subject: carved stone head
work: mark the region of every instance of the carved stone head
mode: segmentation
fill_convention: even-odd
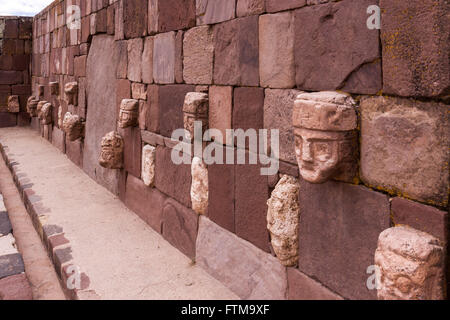
[[[12,113],[18,113],[20,110],[20,105],[19,96],[17,95],[13,95],[8,97],[8,111]]]
[[[382,232],[379,237],[377,249],[375,255],[375,263],[379,272],[377,292],[379,300],[440,300],[444,298],[444,260],[444,248],[438,239],[426,233],[407,227],[401,226],[388,229]]]
[[[122,137],[118,133],[113,131],[114,132],[110,132],[103,137],[101,143],[101,152],[99,160],[99,163],[102,167],[110,169],[121,169],[123,166],[123,162],[124,142]]]
[[[70,141],[74,141],[82,137],[84,132],[84,124],[82,120],[78,115],[74,115],[69,112],[67,112],[64,117],[63,123],[62,126],[63,130],[66,134],[66,136],[69,140]]]
[[[121,102],[120,109],[118,125],[121,128],[133,127],[137,125],[138,125],[139,109],[139,104],[138,100],[132,99],[123,99]]]
[[[31,117],[37,117],[37,106],[39,102],[34,96],[30,96],[27,101],[27,111]]]
[[[65,95],[65,99],[68,105],[72,105],[77,106],[78,104],[78,83],[76,82],[70,82],[66,84],[65,83],[64,91]]]
[[[42,120],[42,109],[44,105],[48,103],[47,101],[39,101],[37,105],[37,110],[36,108],[37,113],[37,117],[41,120]]]
[[[48,125],[52,124],[52,107],[51,103],[47,103],[43,105],[41,111],[41,116],[42,124],[44,125]]]
[[[293,116],[293,123],[295,139],[295,151],[301,176],[307,181],[313,183],[323,183],[332,178],[350,182],[355,177],[357,170],[357,118],[353,99],[346,95],[335,92],[320,92],[316,93],[303,93],[298,95],[294,105]]]
[[[194,136],[194,121],[202,121],[202,129],[204,133],[208,127],[208,121],[209,101],[208,94],[199,92],[190,92],[186,94],[183,108],[184,120],[184,129],[188,131],[190,135],[188,138],[192,139]]]
[[[50,92],[52,96],[58,96],[59,94],[59,82],[50,82],[49,84],[50,88]]]

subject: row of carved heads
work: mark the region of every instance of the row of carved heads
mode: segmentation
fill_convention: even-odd
[[[70,82],[65,84],[64,89],[64,98],[68,105],[78,106],[78,83],[76,82]],[[59,96],[59,92],[60,88],[59,82],[55,81],[53,82],[49,82],[50,94],[53,96]],[[37,97],[35,97],[39,100],[44,97],[45,87],[45,85],[41,84],[37,85]]]

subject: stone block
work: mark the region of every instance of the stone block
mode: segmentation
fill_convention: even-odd
[[[200,27],[193,28],[185,32],[183,49],[184,79],[186,83],[197,84],[212,84],[213,72],[214,46],[212,29],[208,26],[202,26]]]
[[[5,25],[3,33],[3,38],[8,39],[17,39],[19,36],[19,20],[17,19],[8,19],[5,21]]]
[[[195,212],[199,214],[206,214],[208,207],[208,200],[209,196],[208,185],[208,171],[207,167],[203,161],[199,157],[194,157],[192,161],[191,172],[192,179],[191,190],[191,199],[192,207]]]
[[[251,86],[259,86],[259,60],[258,37],[258,16],[249,16],[251,17],[240,18],[214,26],[214,45],[215,49],[214,68],[214,83],[224,85]]]
[[[142,167],[141,176],[143,181],[145,185],[149,187],[154,187],[155,171],[156,151],[156,147],[155,147],[151,145],[146,145],[143,147],[142,154]]]
[[[176,200],[186,207],[191,207],[190,193],[191,181],[191,166],[187,164],[176,165],[172,162],[171,155],[172,149],[165,147],[157,146],[156,153],[155,178],[155,187],[165,194]],[[177,183],[172,183],[177,180]]]
[[[144,40],[144,47],[142,57],[142,82],[149,84],[153,83],[153,55],[154,41],[154,37],[146,37]]]
[[[196,9],[197,25],[214,24],[225,21],[230,20],[235,18],[236,2],[235,0],[196,0]]]
[[[128,68],[128,41],[116,41],[115,44],[115,48],[116,54],[118,58],[118,62],[116,66],[116,77],[119,79],[125,79],[127,78]]]
[[[238,0],[237,2],[236,13],[237,17],[240,17],[259,14],[264,13],[265,9],[265,0]]]
[[[249,243],[217,225],[204,217],[200,217],[199,230],[197,240],[196,263],[210,274],[221,282],[240,297],[245,300],[280,300],[285,299],[286,295],[287,285],[286,268],[281,265],[273,256],[262,251]]]
[[[123,32],[126,39],[142,37],[147,35],[148,23],[148,0],[127,0],[123,2]],[[120,20],[120,14],[119,17]]]
[[[439,209],[402,198],[398,197],[391,200],[391,212],[393,223],[397,226],[406,225],[418,230],[425,232],[437,238],[442,242],[446,242],[448,238],[448,213]]]
[[[130,81],[141,82],[142,78],[142,62],[143,44],[143,40],[140,38],[135,38],[137,39],[128,40],[128,49],[127,47],[128,55],[127,53],[128,60],[128,67],[127,76]]]
[[[146,100],[147,98],[146,84],[137,83],[132,83],[132,98],[138,100]]]
[[[4,236],[11,233],[12,231],[12,227],[7,212],[0,209],[1,210],[0,213],[0,236]],[[3,206],[3,202],[2,204],[1,203],[0,206]],[[4,201],[2,200],[0,199],[0,201]]]
[[[0,280],[0,300],[33,300],[33,297],[31,288],[25,273],[15,275],[4,278]]]
[[[343,298],[336,294],[331,291],[318,282],[307,276],[301,272],[297,269],[293,268],[287,268],[288,286],[288,299],[291,300],[343,300]]]
[[[139,179],[129,174],[126,183],[125,204],[129,209],[133,211],[144,221],[158,233],[162,233],[162,215],[164,202],[166,198],[161,192],[154,188],[149,188]]]
[[[292,11],[282,13],[263,15],[259,17],[259,52],[260,78],[261,86],[275,88],[293,88],[295,84],[294,42],[294,24]]]
[[[148,25],[149,29],[149,34],[172,31],[189,28],[195,26],[195,0],[150,0],[149,3],[148,13],[149,17]]]
[[[153,78],[155,83],[164,84],[170,84],[175,83],[176,50],[176,32],[169,32],[156,35],[154,39],[153,60]]]
[[[409,198],[445,207],[448,203],[449,174],[448,167],[448,160],[450,156],[450,137],[449,133],[450,125],[450,107],[442,103],[432,102],[424,102],[399,98],[381,97],[375,97],[362,100],[361,105],[361,179],[367,184],[393,194],[400,194]]]
[[[366,12],[368,7],[375,4],[373,0],[363,0],[356,2],[345,0],[337,2],[332,2],[321,5],[305,7],[295,11],[294,16],[296,78],[297,88],[310,91],[320,91],[340,89],[345,85],[345,81],[365,65],[374,63],[380,59],[379,30],[371,30],[366,27],[368,16]],[[352,88],[351,93],[377,93],[381,87],[381,76],[377,80],[378,88],[366,88],[362,87]]]
[[[23,262],[22,257],[20,253],[14,253],[10,254],[2,255],[0,257],[0,279],[19,274],[24,272],[25,271]]]
[[[448,2],[444,0],[415,0],[407,2],[380,0],[381,14],[381,31],[383,75],[383,92],[387,94],[420,97],[433,97],[450,94],[450,62],[448,56],[450,49],[450,19],[448,18],[449,6]]]
[[[222,134],[223,141],[219,141],[216,139],[214,140],[224,144],[228,141],[231,145],[232,138],[231,135],[227,135],[226,130],[232,128],[233,91],[233,87],[223,86],[211,86],[209,89],[209,127],[220,130]]]
[[[164,203],[162,219],[162,234],[165,239],[184,254],[193,260],[196,258],[196,243],[198,228],[198,215],[190,209],[187,208],[172,199],[169,199]]]
[[[145,120],[145,125],[146,129],[152,132],[156,133],[160,133],[159,116],[159,92],[160,86],[154,85],[147,85],[147,95],[146,108],[147,110]]]
[[[257,132],[264,127],[264,89],[260,88],[239,87],[234,89],[233,123],[233,129],[242,129],[245,131],[249,129],[253,129]]]
[[[83,168],[83,145],[81,141],[80,140],[72,141],[68,140],[66,136],[65,146],[66,150],[66,154],[69,159],[78,166],[82,168]]]
[[[117,118],[119,115],[121,102],[125,99],[129,99],[132,97],[131,86],[131,82],[128,80],[124,79],[120,79],[116,81],[116,92],[114,93],[116,97],[116,104],[117,102],[116,110]]]
[[[74,58],[74,75],[77,77],[85,77],[86,75],[86,63],[87,57],[86,55],[82,55]]]
[[[0,112],[0,128],[8,127],[12,127],[17,125],[17,114],[13,114],[8,112]]]
[[[275,12],[298,8],[305,6],[307,4],[307,0],[266,0],[266,11],[269,12]],[[323,1],[320,2],[326,2],[327,0]]]
[[[345,298],[352,299],[376,299],[376,290],[370,290],[365,286],[369,276],[366,272],[368,267],[375,264],[373,259],[379,233],[390,227],[389,199],[386,195],[372,191],[365,187],[329,181],[323,184],[312,184],[301,180],[299,198],[300,209],[299,238],[299,270]]]
[[[65,153],[65,135],[64,131],[55,126],[54,125],[52,132],[52,144],[56,147],[63,153]]]
[[[124,169],[136,177],[140,178],[141,170],[141,162],[142,154],[141,156],[142,149],[140,128],[136,127],[128,127],[130,128],[120,129],[119,132],[123,138],[124,142]]]

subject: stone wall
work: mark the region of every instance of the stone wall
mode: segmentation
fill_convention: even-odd
[[[26,110],[26,102],[31,93],[30,59],[32,47],[32,18],[20,17],[0,17],[0,127],[6,127],[18,125],[29,125],[30,118]],[[15,96],[14,100],[18,102],[20,108],[8,108],[8,101],[11,96]]]
[[[336,299],[376,299],[378,290],[367,286],[377,249],[383,250],[382,231],[403,225],[428,234],[444,248],[448,240],[449,140],[449,46],[448,3],[444,0],[345,0],[339,1],[285,0],[57,0],[33,19],[32,95],[52,104],[52,122],[32,118],[32,126],[94,179],[120,197],[126,205],[171,243],[243,298]],[[170,139],[173,130],[185,127],[189,92],[206,93],[209,100],[208,127],[219,129],[280,129],[280,165],[278,174],[267,176],[260,175],[260,165],[240,164],[173,164],[170,151],[177,144]],[[309,104],[313,100],[321,109],[348,110],[348,128],[320,129],[328,140],[337,131],[347,131],[349,157],[341,169],[311,184],[298,165],[302,129],[311,118],[293,114],[294,104],[302,113]],[[123,140],[123,156],[118,139],[114,156],[118,162],[106,168],[98,163],[101,148],[112,141],[101,137],[115,130]],[[69,139],[63,119],[67,112],[78,117],[85,130],[81,138]],[[381,6],[381,29],[368,27],[368,7]],[[69,28],[74,12],[70,5],[79,6],[81,17],[79,28]],[[124,113],[134,120],[123,124]],[[345,96],[321,91],[346,92]],[[377,297],[385,299],[384,291],[380,289]],[[298,96],[304,92],[323,92]],[[403,236],[391,236],[396,241]]]

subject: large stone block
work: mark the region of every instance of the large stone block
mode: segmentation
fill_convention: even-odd
[[[2,279],[10,276],[19,274],[24,272],[25,271],[22,257],[20,253],[10,253],[12,254],[1,255],[0,258],[0,279]]]
[[[264,12],[265,10],[265,0],[238,0],[237,3],[236,9],[236,13],[237,17],[241,17],[251,15],[260,14]]]
[[[116,54],[118,58],[118,62],[116,66],[115,65],[116,71],[116,77],[119,79],[125,79],[127,78],[128,68],[128,41],[117,41],[116,40],[115,45]]]
[[[389,192],[403,195],[409,198],[444,206],[448,203],[449,174],[448,167],[448,160],[450,156],[450,107],[441,103],[433,102],[423,102],[399,98],[379,97],[364,99],[361,103],[361,178],[366,184]]]
[[[116,70],[112,67],[118,62],[118,58],[115,52],[114,37],[106,35],[98,35],[93,37],[87,61],[87,85],[86,90],[88,105],[96,108],[88,108],[86,121],[84,146],[83,155],[83,170],[91,177],[114,193],[118,194],[118,170],[109,170],[100,166],[98,161],[101,148],[101,140],[108,132],[115,131],[117,122],[118,112],[118,103],[116,103]],[[102,122],[97,120],[102,118]]]
[[[195,91],[195,87],[190,85],[169,85],[159,87],[159,111],[159,123],[161,136],[171,137],[174,130],[184,128],[183,111],[184,100],[187,93]]]
[[[233,87],[223,86],[211,86],[209,89],[209,127],[220,130],[222,134],[223,141],[221,141],[224,145],[227,141],[231,143],[232,136],[226,134],[226,130],[232,128],[233,91]],[[217,141],[219,139],[214,139]]]
[[[392,219],[395,225],[407,225],[413,228],[427,233],[437,238],[443,242],[447,242],[448,230],[448,213],[439,209],[402,198],[398,197],[391,200],[391,211]]]
[[[13,114],[8,112],[0,112],[0,128],[8,127],[12,127],[17,125],[17,114]]]
[[[258,88],[239,87],[234,89],[233,123],[233,129],[242,129],[244,130],[253,129],[257,132],[264,127],[264,89]]]
[[[295,84],[294,42],[294,24],[292,12],[286,12],[260,16],[259,21],[259,52],[260,78],[261,86],[275,88],[293,88]]]
[[[294,102],[297,96],[302,91],[295,90],[265,89],[264,112],[264,128],[271,130],[279,130],[279,159],[285,161],[292,163],[297,164],[295,153],[295,140],[292,125],[292,114]]]
[[[334,293],[322,285],[318,282],[312,279],[301,272],[297,269],[293,268],[287,268],[288,286],[288,299],[291,300],[344,300],[340,296]]]
[[[33,300],[33,297],[31,288],[25,273],[16,275],[10,276],[0,280],[0,300]]]
[[[170,84],[175,83],[176,52],[176,32],[169,32],[167,33],[159,34],[155,36],[154,40],[153,61],[153,78],[155,82],[161,84]]]
[[[154,38],[152,37],[146,37],[144,40],[144,47],[142,57],[142,82],[149,84],[153,83],[153,56]]]
[[[250,17],[235,19],[231,21],[219,24],[214,26],[214,41],[215,45],[214,72],[214,84],[245,86],[259,86],[259,60],[258,37],[258,16],[250,16]]]
[[[125,0],[127,1],[120,1],[123,2],[123,21],[124,35],[126,39],[133,38],[141,37],[147,35],[148,17],[148,0]]]
[[[176,30],[189,28],[195,26],[195,0],[150,0],[148,10],[149,20],[148,22],[149,34],[151,34]]]
[[[194,260],[196,255],[196,243],[198,228],[198,215],[193,211],[185,207],[172,199],[169,199],[164,203],[162,219],[162,235],[167,241],[191,259]]]
[[[136,177],[140,178],[141,172],[141,154],[142,150],[140,129],[137,127],[128,127],[130,128],[120,129],[119,132],[123,138],[124,142],[124,169]]]
[[[367,28],[367,8],[371,5],[377,4],[378,1],[367,0],[355,1],[344,0],[321,5],[305,7],[294,12],[296,82],[298,88],[310,91],[318,91],[333,90],[342,88],[349,77],[355,76],[363,66],[374,64],[380,59],[379,30],[371,30]],[[373,72],[372,76],[378,75],[377,86],[368,88],[364,86],[365,82],[356,82],[356,87],[346,89],[354,93],[377,93],[381,88],[381,73]],[[382,67],[377,63],[378,68]]]
[[[335,182],[327,182],[323,184],[312,184],[301,180],[299,201],[300,207],[299,240],[299,269],[308,276],[312,277],[343,297],[351,299],[376,299],[376,290],[370,290],[365,286],[369,276],[366,272],[368,267],[375,264],[373,259],[379,233],[390,227],[389,200],[387,196],[370,190],[364,187]]]
[[[176,165],[172,162],[171,155],[172,149],[166,147],[158,146],[156,151],[155,178],[155,187],[165,194],[175,199],[186,207],[191,207],[190,191],[191,185],[191,166],[187,164]]]
[[[202,26],[188,30],[185,34],[183,42],[183,63],[184,65],[183,76],[185,83],[198,84],[211,84],[213,76],[213,68],[214,50],[213,35],[211,27],[207,26]]]
[[[450,62],[448,56],[450,49],[450,20],[448,14],[450,6],[447,0],[429,0],[395,1],[379,0],[382,14],[381,36],[383,55],[383,93],[403,96],[428,97],[450,94]]]
[[[128,61],[128,67],[127,76],[130,81],[141,82],[142,78],[142,61],[143,45],[143,41],[141,38],[137,38],[128,41],[128,49],[127,47],[128,55],[127,53]]]
[[[200,217],[199,230],[197,240],[197,250],[196,260],[197,264],[225,285],[242,299],[255,300],[267,300],[274,299],[281,300],[286,298],[287,283],[286,270],[273,256],[262,251],[249,243],[217,225],[204,217]]]
[[[125,204],[129,209],[133,211],[144,221],[157,232],[162,233],[162,215],[164,202],[166,198],[161,192],[154,188],[149,188],[139,179],[129,174],[126,181]]]
[[[197,25],[209,24],[213,24],[233,19],[235,17],[236,1],[234,0],[196,0],[196,7]]]

